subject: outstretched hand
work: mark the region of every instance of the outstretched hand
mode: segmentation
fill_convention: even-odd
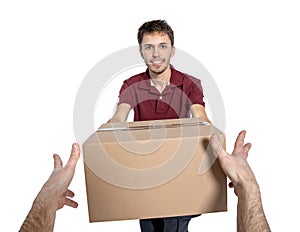
[[[247,185],[256,182],[254,175],[247,161],[248,154],[251,147],[251,143],[244,144],[246,132],[247,131],[243,130],[239,134],[236,140],[234,148],[232,155],[228,154],[223,148],[220,138],[216,135],[212,135],[210,142],[212,148],[214,153],[218,158],[221,166],[223,170],[230,180],[229,186],[234,188],[236,195],[239,195],[240,191],[246,189]]]
[[[75,194],[70,190],[68,188],[73,178],[77,162],[79,158],[80,154],[80,149],[78,144],[74,143],[72,146],[71,154],[67,163],[63,168],[63,163],[59,155],[55,154],[53,155],[54,161],[54,169],[47,182],[43,185],[42,191],[45,190],[54,194],[54,199],[57,199],[56,206],[57,210],[61,208],[66,205],[76,208],[79,204],[71,199]]]
[[[53,155],[54,161],[54,169],[48,179],[45,183],[40,191],[34,201],[31,209],[28,214],[19,231],[23,232],[40,231],[53,231],[55,219],[56,211],[66,205],[76,208],[78,206],[77,202],[76,202],[71,199],[75,194],[70,190],[68,188],[73,178],[75,171],[76,165],[80,155],[80,149],[78,144],[74,143],[72,146],[72,149],[70,157],[66,165],[63,168],[63,163],[59,155],[55,154]]]

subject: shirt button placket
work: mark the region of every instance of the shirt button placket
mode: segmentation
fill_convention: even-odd
[[[156,113],[160,114],[165,113],[166,109],[167,109],[166,104],[162,101],[163,97],[162,95],[159,95],[157,100],[156,101]]]

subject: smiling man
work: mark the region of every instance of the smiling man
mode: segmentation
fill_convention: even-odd
[[[183,118],[194,117],[200,117],[209,122],[210,122],[205,111],[205,106],[203,92],[200,80],[189,75],[176,70],[170,63],[171,58],[175,55],[174,36],[172,29],[165,20],[155,20],[144,23],[138,30],[138,41],[140,49],[140,54],[148,68],[145,72],[136,75],[124,81],[120,91],[118,107],[114,115],[108,122],[125,122],[131,109],[134,109],[134,121],[168,119]]]
[[[204,96],[200,80],[187,74],[181,72],[175,69],[170,63],[171,58],[175,55],[174,38],[174,34],[172,29],[165,20],[155,20],[144,23],[139,29],[138,36],[139,50],[142,58],[147,66],[147,70],[145,72],[135,75],[124,81],[119,94],[119,101],[116,112],[108,122],[125,122],[131,109],[134,109],[134,121],[173,119],[195,117],[202,117],[205,121],[210,122],[205,111],[205,104],[203,100]],[[152,232],[156,231],[167,232],[184,232],[188,231],[188,223],[193,216],[180,216],[176,217],[153,219],[146,219],[140,220],[141,231],[146,232]]]

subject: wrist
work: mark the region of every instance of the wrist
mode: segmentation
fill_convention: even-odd
[[[56,212],[57,208],[57,200],[56,194],[54,189],[47,188],[43,187],[38,194],[33,204],[37,206],[41,211],[48,211],[44,213],[47,213],[52,214]]]
[[[244,199],[248,200],[250,198],[260,198],[260,189],[258,183],[257,184],[256,180],[252,180],[254,181],[249,181],[245,183],[243,183],[239,185],[236,192],[239,199]]]

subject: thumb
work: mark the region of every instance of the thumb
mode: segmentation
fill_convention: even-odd
[[[73,169],[75,169],[77,162],[80,156],[80,149],[79,144],[75,143],[72,146],[71,154],[68,161],[66,165],[66,167],[69,166]]]
[[[222,144],[220,139],[218,135],[214,134],[213,134],[210,139],[210,143],[214,154],[216,157],[220,158],[226,155],[226,153],[223,148],[223,144]]]

